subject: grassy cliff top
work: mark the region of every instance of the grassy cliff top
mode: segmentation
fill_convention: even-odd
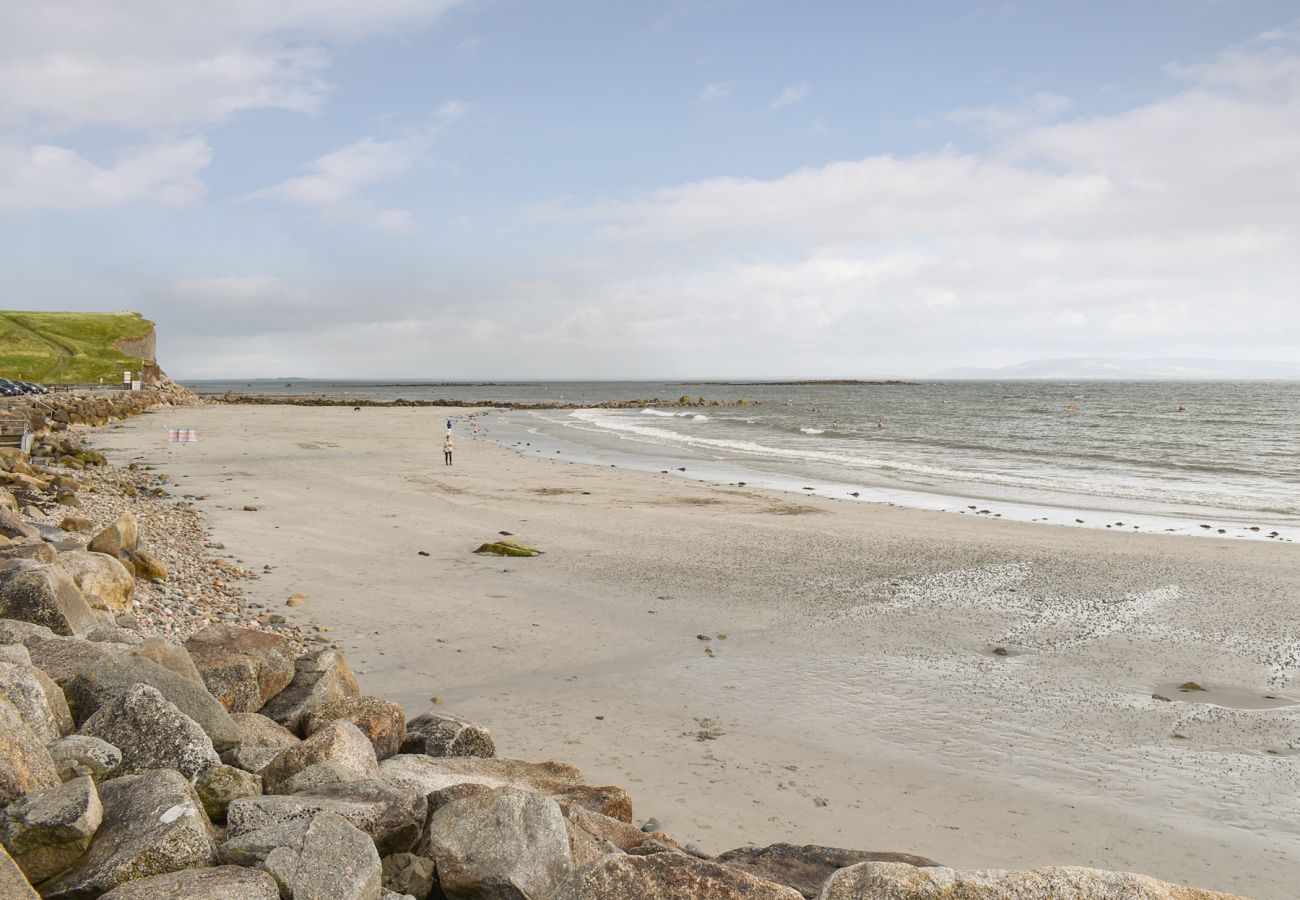
[[[137,313],[24,312],[0,310],[0,377],[48,383],[120,383],[125,369],[140,370],[140,356],[126,353],[120,348],[121,343],[143,339],[153,331],[154,324]]]

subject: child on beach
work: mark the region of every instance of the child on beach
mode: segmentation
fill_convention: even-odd
[[[449,430],[445,437],[443,446],[445,462],[445,465],[450,466],[452,464],[453,441],[451,432]]]

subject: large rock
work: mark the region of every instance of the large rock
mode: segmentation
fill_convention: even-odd
[[[280,894],[275,880],[266,872],[235,866],[222,866],[211,868],[182,870],[128,882],[103,895],[102,900],[220,900],[279,900]]]
[[[0,662],[23,666],[34,666],[30,654],[24,645],[16,643],[0,643]]]
[[[313,710],[345,698],[358,696],[362,693],[355,676],[347,665],[341,652],[333,650],[321,650],[299,657],[294,664],[294,672],[290,684],[267,703],[260,712],[297,733],[301,733],[303,718]]]
[[[574,868],[583,868],[596,862],[608,854],[622,852],[609,842],[599,838],[586,831],[575,826],[571,821],[567,821],[566,825]]]
[[[287,687],[294,680],[295,668],[291,647],[284,637],[270,632],[227,625],[211,625],[186,640],[186,648],[208,689],[231,712],[255,712]]]
[[[221,863],[250,867],[261,867],[272,851],[284,846],[296,852],[300,851],[307,830],[314,816],[285,821],[228,838],[218,849],[218,858]]]
[[[44,542],[30,542],[5,545],[5,539],[0,538],[0,563],[6,560],[25,559],[42,563],[57,563],[59,559],[59,552],[51,545]]]
[[[379,774],[375,751],[368,738],[351,721],[339,720],[330,723],[302,742],[281,752],[261,773],[266,793],[292,793],[310,779],[310,770],[315,767],[332,763],[331,770],[340,776],[329,781],[355,781],[377,779]]]
[[[55,638],[54,632],[47,627],[10,618],[0,618],[0,644],[24,644],[36,638]]]
[[[565,801],[560,804],[561,810],[570,824],[602,842],[620,851],[627,852],[632,850],[648,840],[653,839],[665,845],[675,846],[675,840],[664,833],[656,831],[646,832],[633,824],[592,811],[583,806]]]
[[[164,563],[151,553],[142,547],[124,554],[131,564],[137,577],[153,582],[165,582],[169,576],[169,571]]]
[[[207,686],[185,646],[161,637],[150,637],[141,642],[127,653],[127,655],[147,659],[203,686],[206,690]]]
[[[115,746],[99,738],[86,735],[70,735],[50,745],[48,749],[61,780],[66,781],[83,776],[89,776],[99,782],[118,774],[122,761],[122,752]]]
[[[548,897],[573,865],[564,817],[555,801],[540,794],[511,787],[499,787],[445,805],[430,816],[421,852],[435,860],[441,890],[450,898],[473,898],[477,900],[510,900]]]
[[[304,735],[313,735],[338,719],[350,722],[362,731],[372,744],[376,756],[382,760],[399,752],[406,729],[404,710],[401,705],[369,695],[342,699],[309,711],[303,720]]]
[[[60,719],[54,712],[55,704],[62,704],[62,709],[66,713],[66,702],[59,688],[51,684],[48,689],[33,667],[0,662],[0,696],[9,701],[19,713],[24,722],[43,743],[48,744],[64,736]]]
[[[685,897],[694,900],[802,900],[802,895],[792,888],[762,880],[740,870],[697,859],[681,853],[666,852],[644,856],[610,855],[585,868],[573,871],[559,886],[549,900],[680,900]]]
[[[731,850],[714,857],[714,862],[739,868],[763,879],[793,887],[807,898],[815,898],[830,875],[840,869],[864,862],[897,862],[920,867],[938,867],[939,863],[924,857],[899,853],[859,851],[811,845],[800,846],[782,843],[761,848],[748,847]]]
[[[317,813],[325,811],[336,812],[370,835],[381,855],[410,850],[419,839],[424,827],[428,806],[425,794],[397,788],[382,781],[357,781],[314,788],[290,795],[269,795],[238,799],[232,802],[227,811],[227,830],[232,839],[254,831],[313,818]]]
[[[6,506],[0,506],[0,537],[25,541],[41,541],[40,532],[32,525],[22,519],[15,510],[11,510]]]
[[[431,859],[412,853],[395,853],[381,859],[383,888],[399,895],[408,895],[422,900],[430,895],[435,881],[435,864]]]
[[[116,645],[134,646],[143,643],[143,638],[135,631],[112,624],[105,623],[94,628],[84,634],[85,640],[101,643],[110,643]],[[111,615],[108,611],[103,611],[104,614]]]
[[[138,526],[133,513],[126,511],[116,521],[99,532],[89,543],[88,550],[116,558],[128,551],[135,550],[138,544]]]
[[[6,808],[0,815],[0,839],[31,883],[38,883],[59,874],[78,860],[88,847],[103,818],[103,809],[93,779],[83,776],[50,789],[30,794]]]
[[[1052,867],[1023,871],[991,870],[954,870],[947,868],[919,868],[901,863],[865,862],[838,871],[831,876],[818,896],[818,900],[912,900],[916,898],[960,898],[964,900],[1002,900],[1013,897],[1017,900],[1234,900],[1230,895],[1178,885],[1139,875],[1076,867]]]
[[[278,723],[258,713],[231,713],[240,734],[239,745],[222,753],[222,761],[252,773],[259,773],[286,748],[295,746],[301,741],[298,737]]]
[[[71,734],[76,730],[76,726],[62,689],[50,676],[33,665],[30,671],[33,676],[41,685],[44,691],[46,704],[53,718],[57,730],[60,736],[66,736]]]
[[[491,787],[510,786],[545,794],[562,803],[573,803],[626,822],[632,820],[632,803],[626,791],[617,786],[593,786],[584,781],[580,771],[572,765],[558,762],[535,763],[512,759],[460,757],[438,758],[412,754],[400,754],[380,762],[380,775],[383,780],[403,789],[428,794],[457,784],[474,783]]]
[[[212,866],[215,856],[212,830],[191,784],[179,772],[162,769],[131,776],[124,776],[99,785],[105,816],[86,854],[70,869],[41,888],[45,900],[70,900],[96,896],[127,881],[190,868]]]
[[[0,896],[9,900],[39,900],[39,896],[16,864],[4,849],[0,846]]]
[[[258,796],[262,794],[262,780],[259,776],[228,765],[217,765],[206,770],[196,781],[196,789],[206,813],[214,823],[224,824],[227,809],[231,801],[244,797]]]
[[[88,603],[94,608],[118,612],[129,610],[135,591],[135,580],[123,565],[115,558],[104,554],[87,551],[73,550],[60,553],[60,563],[70,574]]]
[[[121,771],[126,775],[153,769],[176,769],[192,782],[205,771],[221,762],[209,737],[197,723],[165,698],[156,688],[146,684],[136,684],[124,693],[109,700],[84,722],[80,730],[81,734],[99,738],[121,749],[123,756]]]
[[[42,740],[25,723],[20,713],[8,700],[0,696],[0,808],[29,793],[55,787],[61,783],[54,763]]]
[[[75,718],[82,723],[107,702],[126,693],[137,684],[146,684],[156,689],[183,713],[194,720],[210,738],[215,749],[221,751],[235,746],[239,739],[239,732],[226,709],[200,685],[147,659],[126,656],[108,658],[82,670],[63,687]]]
[[[82,634],[100,623],[68,572],[60,566],[25,560],[13,560],[11,567],[0,569],[0,617],[19,620],[45,626],[60,635]]]
[[[495,746],[488,729],[457,717],[429,712],[416,717],[406,724],[405,733],[401,742],[400,752],[407,754],[421,754],[436,757],[449,757],[462,756],[490,758],[495,756]]]
[[[118,648],[114,645],[93,642],[77,638],[60,636],[50,633],[27,635],[23,640],[35,666],[46,673],[62,688],[74,679],[79,673],[115,656],[118,649],[131,649],[126,647]]]
[[[379,900],[381,894],[382,870],[380,858],[370,838],[341,816],[331,812],[322,812],[313,819],[306,833],[293,879],[293,900]]]

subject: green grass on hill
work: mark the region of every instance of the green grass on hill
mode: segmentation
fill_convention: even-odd
[[[137,313],[68,313],[0,311],[0,377],[50,383],[119,383],[125,369],[140,369],[140,358],[122,353],[116,346],[116,342],[143,338],[155,326]]]

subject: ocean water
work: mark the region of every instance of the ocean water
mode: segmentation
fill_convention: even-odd
[[[290,381],[195,383],[199,391],[314,394],[377,399],[591,402],[688,395],[727,402],[745,398],[744,406],[626,410],[500,410],[478,419],[484,436],[528,453],[593,464],[626,466],[699,479],[813,493],[845,499],[938,509],[959,513],[1104,527],[1279,540],[1300,538],[1300,381],[1128,382],[961,381],[879,385],[796,384],[586,383],[451,385]],[[459,431],[468,436],[468,418],[460,415]]]

